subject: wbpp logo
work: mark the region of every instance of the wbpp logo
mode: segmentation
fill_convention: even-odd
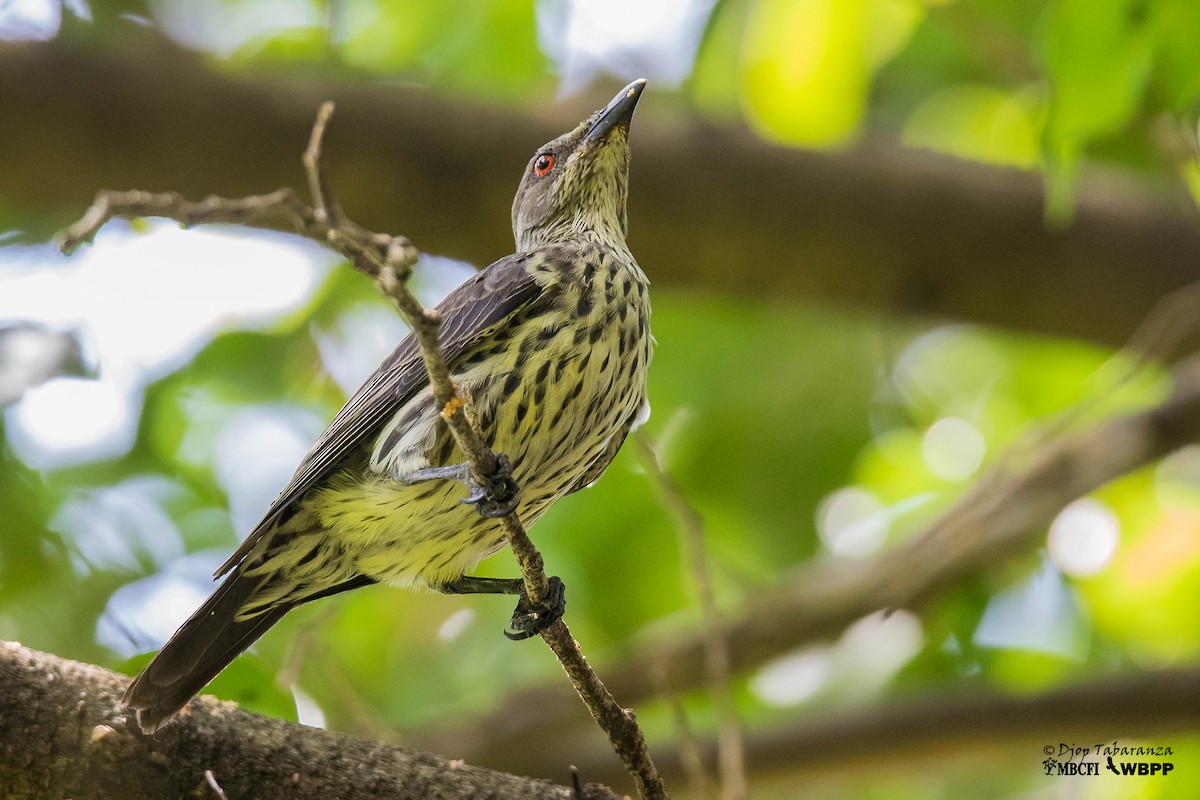
[[[1114,762],[1113,756],[1108,756],[1106,768],[1113,773],[1119,775],[1138,775],[1142,776],[1153,775],[1168,775],[1174,768],[1174,764],[1169,762]]]

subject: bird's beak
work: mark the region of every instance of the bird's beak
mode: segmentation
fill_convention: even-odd
[[[584,141],[593,141],[606,138],[610,131],[618,127],[627,128],[631,120],[635,108],[646,83],[646,79],[638,79],[631,83],[618,93],[606,107],[584,136]]]

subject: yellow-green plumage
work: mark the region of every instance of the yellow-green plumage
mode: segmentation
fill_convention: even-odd
[[[528,526],[555,502],[600,477],[628,433],[646,414],[646,374],[651,355],[647,280],[625,244],[629,119],[644,82],[635,82],[576,129],[541,148],[526,171],[512,208],[517,253],[496,262],[459,288],[439,306],[443,321],[440,337],[456,382],[468,392],[492,449],[509,457],[520,492],[516,511]],[[374,582],[452,590],[454,582],[505,543],[500,522],[463,503],[464,486],[455,479],[422,477],[422,473],[463,461],[432,397],[414,339],[406,339],[338,414],[264,518],[222,570],[226,580],[134,682],[125,698],[146,730],[155,730],[222,668],[289,609],[313,599]]]
[[[588,467],[605,459],[612,444],[623,437],[645,402],[646,368],[650,358],[646,278],[627,251],[617,256],[611,247],[584,240],[580,247],[553,251],[551,263],[570,266],[568,270],[546,270],[548,308],[503,329],[508,340],[494,356],[495,339],[487,336],[454,364],[457,383],[469,393],[494,449],[512,459],[514,478],[522,488],[517,512],[530,525],[553,503],[578,486]],[[461,502],[463,487],[451,479],[406,485],[397,480],[420,469],[462,461],[431,397],[424,392],[407,403],[377,438],[369,463],[342,471],[301,503],[301,513],[287,524],[294,529],[317,528],[246,574],[290,573],[293,578],[257,595],[250,610],[307,593],[311,575],[323,586],[361,574],[380,582],[437,587],[458,577],[505,544],[501,525]],[[287,563],[316,546],[323,552],[298,568]],[[590,295],[587,314],[575,316],[582,293]]]

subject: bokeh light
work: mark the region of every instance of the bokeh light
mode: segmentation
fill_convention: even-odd
[[[860,487],[846,487],[835,492],[825,498],[817,508],[817,529],[827,548],[835,555],[863,557],[876,552],[885,541],[890,525],[887,509],[875,495]]]
[[[32,466],[47,470],[121,455],[133,444],[145,385],[181,367],[220,330],[261,325],[306,303],[335,259],[329,252],[296,237],[218,228],[184,230],[172,223],[150,221],[142,233],[119,221],[104,228],[92,246],[66,261],[50,247],[10,247],[0,251],[0,318],[32,321],[79,330],[89,357],[95,360],[99,373],[97,380],[58,378],[30,391],[6,411],[10,439],[20,458]]]
[[[1055,519],[1051,525],[1048,537],[1049,559],[1065,574],[1083,577],[1094,574],[1107,566],[1115,554],[1120,537],[1120,521],[1108,506],[1095,498],[1083,498],[1068,505]]]
[[[624,79],[646,77],[656,86],[670,87],[681,83],[691,71],[701,36],[715,0],[543,0],[537,7],[539,45],[557,63],[563,94],[572,94],[588,84],[602,71]]]
[[[973,475],[982,463],[987,447],[983,435],[975,425],[960,417],[946,417],[937,421],[927,429],[922,441],[922,451],[925,463],[935,476],[948,481],[962,481]]]
[[[1047,560],[1033,575],[998,593],[989,602],[974,632],[974,641],[978,646],[1048,653],[1075,660],[1084,660],[1088,650],[1088,626],[1082,616],[1078,600],[1053,564]]]
[[[771,662],[760,670],[751,680],[751,690],[767,704],[782,707],[796,705],[810,699],[818,694],[829,678],[833,667],[833,659],[828,647],[810,647],[784,656]]]

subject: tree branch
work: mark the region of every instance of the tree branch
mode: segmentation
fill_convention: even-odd
[[[141,735],[129,721],[120,699],[130,679],[95,666],[66,660],[6,642],[0,644],[0,796],[30,800],[111,800],[156,800],[211,795],[214,784],[232,798],[287,797],[291,800],[413,800],[494,798],[498,800],[567,800],[572,794],[566,787],[469,766],[460,761],[366,741],[238,711],[236,705],[207,696],[192,701],[177,723],[152,736]],[[597,785],[589,785],[584,795],[595,799],[616,800],[617,796]]]
[[[766,145],[744,129],[717,128],[682,109],[674,125],[641,116],[636,134],[630,213],[634,248],[657,287],[834,302],[886,313],[919,313],[1084,337],[1119,347],[1160,297],[1194,279],[1200,236],[1197,213],[1184,193],[1091,172],[1081,183],[1075,220],[1065,231],[1045,229],[1041,181],[1035,173],[993,168],[873,141],[841,153],[814,153]],[[341,201],[356,219],[373,230],[386,230],[399,220],[425,250],[486,264],[511,247],[510,231],[492,212],[509,203],[532,142],[544,141],[581,118],[584,104],[538,115],[485,107],[438,92],[407,90],[364,78],[352,85],[305,71],[301,79],[266,69],[214,69],[203,56],[172,45],[152,29],[114,22],[108,43],[82,29],[43,43],[9,43],[0,49],[0,142],[0,206],[24,212],[14,223],[34,237],[70,223],[95,186],[130,185],[175,189],[193,197],[213,190],[234,197],[272,186],[296,186],[294,159],[319,98],[334,97],[340,110],[334,166],[342,180]]]
[[[1200,665],[1194,664],[1167,669],[1113,675],[1030,695],[1000,693],[992,691],[927,694],[866,709],[825,714],[749,735],[746,745],[747,765],[757,780],[813,781],[835,774],[861,779],[865,771],[909,771],[929,763],[944,773],[948,760],[990,755],[993,767],[997,753],[1012,753],[1001,762],[1016,769],[1036,769],[1046,756],[1043,747],[1075,744],[1084,747],[1142,738],[1146,744],[1178,745],[1163,736],[1194,732],[1200,728]],[[584,773],[603,781],[614,774],[612,759],[595,747],[586,753],[574,753]],[[660,761],[666,778],[680,781],[685,773],[679,751],[659,747]],[[703,751],[711,759],[717,745],[707,741]]]
[[[202,224],[217,223],[253,225],[273,216],[279,221],[289,223],[298,233],[325,244],[330,227],[327,221],[319,221],[313,210],[290,189],[284,188],[268,194],[232,199],[212,195],[200,201],[190,202],[177,192],[152,193],[141,191],[116,192],[107,190],[99,192],[84,215],[61,235],[60,244],[62,251],[68,255],[92,240],[101,227],[114,217],[162,216],[176,220],[186,227]]]
[[[1172,394],[1154,407],[1117,417],[1088,430],[1050,442],[1028,459],[1001,457],[999,468],[984,476],[968,494],[925,530],[880,555],[862,560],[828,559],[804,565],[794,571],[776,588],[767,590],[728,617],[728,637],[732,671],[742,673],[807,642],[834,636],[855,620],[884,608],[913,608],[930,602],[967,577],[1023,555],[1044,539],[1046,527],[1066,504],[1114,479],[1200,439],[1200,357],[1193,357],[1174,368]],[[473,758],[514,768],[532,740],[550,747],[580,720],[562,705],[559,687],[542,686],[513,694],[497,712],[467,724],[489,729],[489,739],[468,751]],[[641,702],[654,697],[661,685],[652,678],[659,669],[675,692],[705,686],[705,632],[693,632],[636,648],[608,669],[608,684],[618,695]],[[422,737],[425,746],[444,741],[469,741],[461,728]]]
[[[406,238],[370,232],[343,216],[323,168],[323,142],[334,107],[331,101],[320,106],[302,159],[313,201],[310,207],[287,188],[269,194],[230,199],[212,196],[193,204],[177,193],[117,192],[101,191],[83,217],[63,234],[61,247],[68,254],[92,239],[101,227],[113,217],[162,216],[188,224],[218,221],[253,225],[266,218],[285,219],[301,234],[337,250],[359,271],[373,278],[380,291],[394,301],[417,338],[434,395],[442,409],[441,416],[480,484],[487,485],[500,466],[500,457],[490,449],[474,417],[470,403],[453,380],[438,338],[441,319],[435,310],[426,310],[406,285],[419,253]],[[540,634],[561,663],[572,684],[626,766],[644,800],[665,800],[667,795],[632,712],[619,705],[585,659],[565,623],[560,618]],[[528,537],[516,512],[509,513],[500,520],[510,547],[520,566],[528,598],[536,606],[544,602],[549,590],[541,555]]]
[[[648,476],[677,520],[685,562],[688,566],[701,612],[704,641],[704,667],[708,686],[717,708],[718,718],[717,762],[719,770],[722,800],[743,800],[747,793],[743,733],[731,682],[729,645],[727,639],[727,623],[717,604],[712,584],[702,518],[667,471],[653,442],[645,431],[638,431],[632,438]],[[660,680],[666,684],[670,680],[662,675]]]

